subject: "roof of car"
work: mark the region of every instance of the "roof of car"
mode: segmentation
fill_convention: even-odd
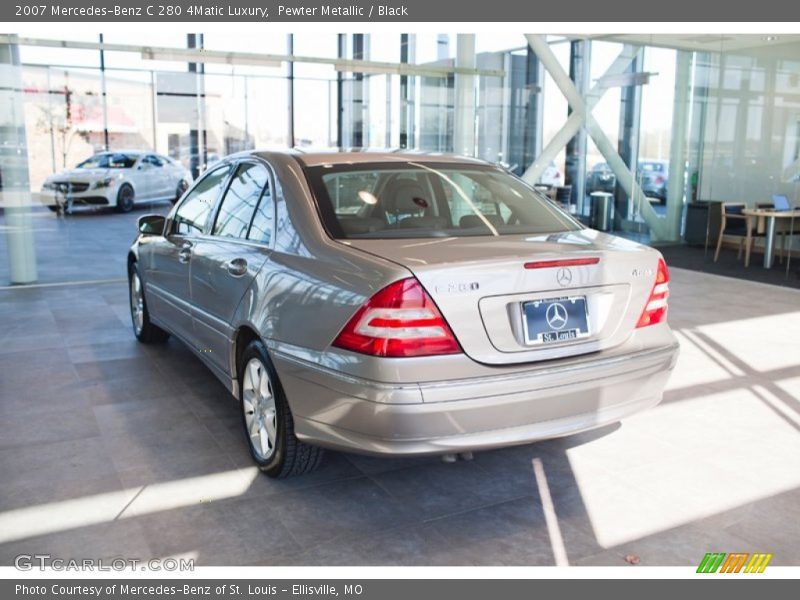
[[[406,162],[411,161],[462,164],[467,163],[484,165],[489,163],[478,159],[450,154],[409,150],[375,149],[365,148],[351,149],[347,148],[337,149],[325,149],[317,151],[298,149],[296,148],[280,152],[292,156],[305,166],[316,166],[330,164],[351,164],[385,162]],[[253,151],[255,155],[262,151]]]

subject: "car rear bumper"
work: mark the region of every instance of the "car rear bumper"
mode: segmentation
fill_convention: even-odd
[[[678,344],[674,342],[666,346],[605,358],[598,354],[596,359],[563,367],[539,368],[492,377],[411,384],[384,384],[342,375],[285,355],[275,354],[274,359],[293,411],[297,437],[311,443],[333,448],[371,454],[408,455],[447,453],[507,446],[567,435],[613,423],[633,413],[658,404],[678,354]]]

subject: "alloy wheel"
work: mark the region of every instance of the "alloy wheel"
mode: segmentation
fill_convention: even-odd
[[[242,398],[242,405],[246,428],[253,450],[261,460],[266,460],[274,454],[277,438],[277,419],[275,399],[273,393],[273,387],[267,370],[263,363],[257,358],[251,358],[245,367],[243,379]]]
[[[138,273],[134,272],[131,277],[130,286],[130,303],[132,319],[136,334],[140,334],[144,325],[144,300],[141,280]]]

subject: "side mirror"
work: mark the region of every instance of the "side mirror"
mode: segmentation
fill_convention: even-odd
[[[142,216],[138,220],[138,229],[140,234],[145,235],[161,235],[164,231],[166,220],[166,216],[151,214]]]

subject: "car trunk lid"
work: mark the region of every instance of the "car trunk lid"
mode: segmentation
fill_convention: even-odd
[[[659,254],[645,246],[587,229],[574,232],[539,235],[515,235],[413,239],[348,239],[348,245],[402,265],[411,271],[438,305],[465,353],[475,360],[489,364],[507,364],[554,359],[602,350],[623,343],[631,334],[652,290]],[[550,327],[552,312],[568,320],[556,329]],[[576,331],[575,337],[561,337],[560,331]],[[581,323],[580,315],[585,309],[586,323]],[[561,306],[547,311],[555,303]]]

